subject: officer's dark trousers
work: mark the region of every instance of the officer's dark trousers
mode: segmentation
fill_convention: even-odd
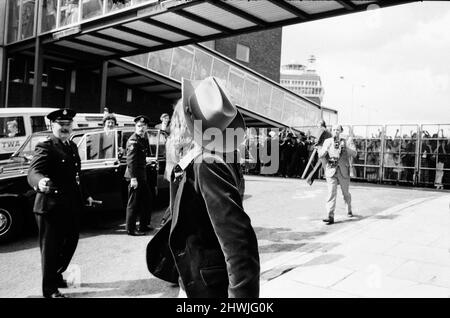
[[[128,201],[126,213],[126,228],[127,232],[133,232],[136,228],[136,223],[138,216],[140,226],[147,226],[150,224],[151,208],[152,195],[149,187],[146,180],[138,180],[138,187],[135,189],[128,185]]]
[[[62,274],[67,268],[77,247],[79,236],[79,215],[78,211],[57,210],[49,214],[36,214],[36,219],[39,230],[39,239],[41,254],[41,263],[43,279],[42,284],[43,295],[48,296],[57,291],[57,287],[58,281],[62,278]]]

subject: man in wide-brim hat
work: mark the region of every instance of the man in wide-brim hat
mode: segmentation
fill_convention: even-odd
[[[177,163],[170,169],[171,191],[171,218],[167,221],[149,244],[147,250],[147,264],[150,271],[154,276],[175,283],[178,276],[181,289],[189,297],[259,297],[260,266],[257,240],[248,215],[244,211],[239,186],[241,179],[238,169],[239,165],[224,160],[222,154],[235,151],[243,138],[242,132],[233,143],[219,137],[228,129],[230,133],[245,129],[244,120],[222,86],[216,78],[210,77],[200,81],[182,80],[182,99],[175,108],[172,118],[171,133],[166,145],[167,153],[181,154],[173,160]],[[209,134],[210,128],[216,138],[212,141],[200,136]],[[183,143],[183,137],[187,137],[187,142]]]
[[[182,84],[182,103],[184,107],[187,125],[189,129],[194,135],[194,140],[208,150],[223,153],[231,152],[237,149],[240,144],[244,141],[245,129],[245,123],[242,115],[229,97],[223,84],[220,80],[214,77],[209,77],[203,80],[194,81],[183,79]]]

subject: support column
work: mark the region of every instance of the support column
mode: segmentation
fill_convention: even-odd
[[[0,50],[3,50],[0,63],[1,63],[1,68],[0,66],[1,71],[1,75],[0,82],[1,80],[0,97],[0,107],[2,108],[7,107],[6,100],[6,94],[8,77],[7,75],[9,71],[9,69],[7,61],[7,53],[5,48],[4,48]]]
[[[32,97],[32,107],[42,107],[42,84],[43,62],[43,52],[42,43],[40,37],[36,37],[35,45],[34,68],[33,94]]]
[[[108,61],[104,61],[102,64],[101,73],[101,83],[100,102],[100,113],[103,113],[104,109],[106,106],[107,85],[108,65]]]
[[[64,107],[66,108],[70,108],[71,87],[72,83],[72,70],[70,69],[66,69],[65,74],[65,92],[64,90],[65,96]]]
[[[39,36],[41,28],[41,21],[43,1],[37,1],[36,3],[34,19],[35,23],[34,28],[35,44],[34,67],[34,76],[32,98],[32,107],[42,107],[42,84],[43,62],[43,52],[42,41]]]

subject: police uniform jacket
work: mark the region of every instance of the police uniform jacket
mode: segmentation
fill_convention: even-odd
[[[243,209],[241,197],[238,188],[238,176],[232,166],[224,162],[218,163],[195,162],[191,159],[186,168],[180,163],[173,171],[181,168],[183,172],[175,186],[171,182],[171,199],[172,219],[169,240],[169,247],[172,254],[184,288],[188,297],[228,297],[232,298],[259,297],[260,263],[256,236],[251,224],[250,219]],[[210,154],[201,154],[203,159]]]
[[[40,142],[36,145],[35,152],[28,171],[28,183],[37,193],[34,204],[33,212],[40,214],[50,213],[55,210],[68,210],[80,208],[82,203],[79,185],[79,175],[81,171],[81,165],[77,147],[72,141],[69,141],[70,147],[64,145],[60,139],[52,135],[48,137],[45,141]],[[40,180],[45,177],[50,178],[50,193],[43,193],[39,191],[38,184]]]
[[[340,153],[338,162],[336,166],[329,163],[330,156],[335,152],[334,145],[335,141],[333,137],[332,137],[325,140],[321,149],[318,150],[318,154],[320,158],[324,158],[326,160],[325,171],[325,177],[331,178],[336,174],[338,167],[341,172],[342,176],[347,179],[350,178],[350,158],[355,157],[357,153],[354,147],[351,143],[345,142],[345,152],[344,150]]]
[[[139,136],[139,135],[135,133],[127,140],[127,167],[125,173],[125,178],[129,179],[133,178],[137,178],[139,180],[147,180],[146,169],[146,157],[150,155],[150,151],[147,138]]]

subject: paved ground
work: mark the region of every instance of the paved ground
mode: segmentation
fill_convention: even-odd
[[[409,188],[380,186],[357,183],[351,186],[356,218],[349,219],[345,216],[343,200],[339,198],[335,224],[329,227],[321,221],[324,216],[325,181],[318,181],[311,187],[297,179],[292,179],[246,176],[246,194],[244,206],[251,219],[259,240],[262,269],[261,297],[342,297],[436,295],[447,297],[450,279],[449,229],[449,193]],[[100,230],[85,224],[71,267],[66,275],[79,278],[74,287],[61,290],[72,297],[176,297],[179,289],[150,276],[146,268],[144,257],[146,244],[152,236],[132,237],[124,235],[123,217],[115,215],[103,218],[109,229]],[[40,297],[40,259],[35,237],[28,237],[0,247],[0,297]],[[152,218],[156,222],[161,218],[162,210]]]
[[[332,246],[328,250],[315,249],[291,252],[265,263],[261,297],[313,298],[318,297],[399,297],[426,298],[431,297],[450,298],[450,224],[449,209],[450,195],[429,200],[421,198],[390,208],[372,217],[316,239],[312,244]]]

